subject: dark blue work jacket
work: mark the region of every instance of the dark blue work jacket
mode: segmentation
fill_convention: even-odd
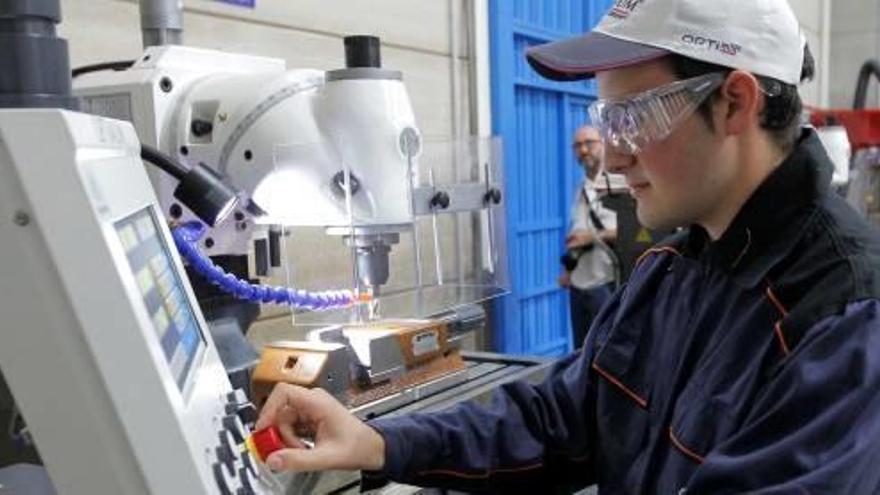
[[[446,412],[380,420],[371,423],[387,442],[385,470],[366,476],[478,492],[553,493],[597,482],[602,494],[714,494],[735,493],[880,494],[880,243],[874,231],[829,188],[832,167],[814,131],[805,131],[796,148],[749,199],[720,240],[711,243],[704,230],[695,226],[650,250],[642,257],[629,281],[599,315],[581,352],[563,359],[543,384],[511,383],[498,391],[490,407],[466,402]]]

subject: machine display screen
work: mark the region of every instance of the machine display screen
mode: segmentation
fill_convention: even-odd
[[[153,329],[160,343],[166,361],[179,388],[183,391],[195,359],[205,341],[173,263],[164,239],[160,237],[155,218],[149,207],[115,223],[115,228],[125,252],[137,286],[152,322]]]

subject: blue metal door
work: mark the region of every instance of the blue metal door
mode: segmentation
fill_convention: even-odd
[[[508,251],[513,292],[498,303],[499,314],[495,329],[495,347],[499,352],[556,356],[570,351],[572,347],[567,298],[568,294],[556,285],[573,193],[582,174],[575,165],[570,143],[574,129],[587,122],[586,107],[596,94],[594,82],[558,83],[543,79],[530,68],[523,55],[527,47],[587,32],[610,6],[612,0],[490,0],[491,67],[493,131],[503,139],[507,202]]]

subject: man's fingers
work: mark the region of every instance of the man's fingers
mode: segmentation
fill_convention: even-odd
[[[287,446],[295,448],[307,448],[306,445],[295,432],[292,424],[288,422],[283,422],[278,425],[278,429],[283,441]]]
[[[288,414],[295,409],[293,406],[301,396],[305,389],[284,383],[278,383],[269,396],[262,408],[260,416],[257,421],[255,427],[258,430],[262,429],[271,425],[279,423],[281,414]]]
[[[570,249],[572,248],[585,247],[593,242],[593,236],[586,234],[574,237],[566,242],[566,247]]]
[[[267,459],[267,463],[270,468],[275,471],[314,471],[330,469],[338,465],[339,461],[338,456],[328,455],[330,453],[325,449],[316,448],[314,449],[282,449],[271,454]]]
[[[568,275],[569,274],[563,274],[558,277],[558,284],[562,287],[567,287],[570,283],[570,279]]]

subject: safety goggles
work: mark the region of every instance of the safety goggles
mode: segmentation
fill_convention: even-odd
[[[635,154],[650,143],[665,139],[701,105],[726,79],[724,73],[718,72],[675,82],[646,91],[629,98],[597,100],[589,106],[589,112],[593,125],[597,127],[607,145],[627,154]]]

